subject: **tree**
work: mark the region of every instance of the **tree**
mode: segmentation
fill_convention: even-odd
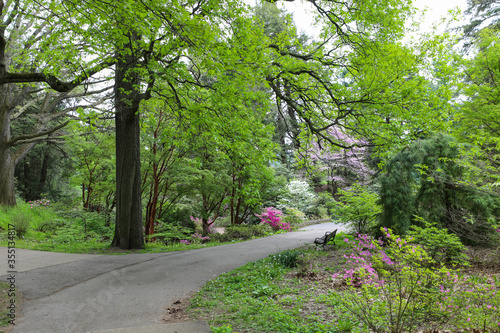
[[[496,30],[498,29],[498,27],[500,16],[500,8],[499,4],[494,1],[488,0],[467,0],[468,7],[465,13],[470,17],[471,21],[467,24],[463,26],[464,34],[466,37],[473,38],[480,31],[485,28],[490,28]]]
[[[114,150],[114,136],[108,120],[108,127],[104,126],[107,124],[100,122],[101,129],[96,129],[89,125],[78,122],[74,122],[71,127],[71,133],[66,140],[74,160],[74,167],[75,171],[70,179],[80,190],[82,206],[85,211],[101,211],[106,213],[108,227],[110,223],[110,214],[116,204],[114,196],[115,192],[115,162],[114,157],[109,152]]]
[[[84,82],[90,83],[89,78],[109,64],[82,61],[70,50],[78,46],[78,39],[73,40],[73,36],[60,25],[60,19],[46,10],[46,1],[22,1],[17,0],[5,1],[1,0],[0,5],[0,170],[0,205],[15,206],[14,175],[15,167],[38,141],[56,141],[55,133],[67,124],[62,118],[81,106],[67,101],[85,95],[80,91],[69,93]],[[37,120],[23,132],[11,137],[11,122],[25,118],[28,112]],[[102,89],[98,89],[93,93],[103,93]],[[57,45],[52,42],[58,40]],[[85,94],[92,94],[88,90]]]
[[[472,241],[484,241],[487,230],[491,227],[489,219],[498,207],[498,202],[489,194],[463,183],[464,169],[456,162],[459,151],[457,142],[451,136],[443,134],[436,134],[428,139],[420,140],[394,156],[388,161],[385,172],[381,177],[380,201],[382,208],[382,226],[392,228],[402,234],[406,233],[411,225],[419,220],[414,216],[420,216],[425,220],[436,224],[441,228],[446,228],[463,238]]]
[[[480,31],[474,41],[474,45],[477,52],[473,58],[465,61],[464,67],[465,85],[464,92],[467,97],[457,112],[457,124],[455,132],[456,136],[464,142],[472,144],[472,149],[462,152],[467,158],[460,161],[470,174],[467,180],[476,186],[485,190],[494,191],[500,196],[500,104],[497,97],[500,92],[500,68],[499,64],[500,58],[500,34],[497,30],[485,29]]]
[[[344,224],[351,225],[357,234],[366,234],[373,228],[376,220],[381,212],[381,207],[377,204],[378,196],[376,192],[372,192],[362,185],[355,184],[348,189],[343,189],[339,190],[340,196],[339,201],[334,202],[331,213],[336,217]]]
[[[298,165],[303,168],[310,177],[316,180],[316,185],[319,186],[322,182],[326,182],[326,189],[330,194],[335,195],[339,189],[345,188],[356,182],[365,183],[371,181],[375,173],[369,166],[369,143],[363,140],[355,140],[344,134],[342,131],[335,128],[331,128],[325,131],[330,138],[335,138],[338,142],[342,142],[347,146],[352,146],[352,148],[346,149],[340,149],[337,147],[325,146],[321,144],[321,140],[313,140],[310,142],[306,141],[297,152]]]
[[[443,36],[424,36],[421,40],[402,43],[401,39],[406,32],[405,23],[414,12],[409,2],[396,0],[381,6],[375,1],[309,1],[316,10],[318,19],[322,23],[320,40],[301,47],[295,44],[297,51],[286,49],[293,41],[280,40],[278,44],[267,41],[270,52],[270,66],[266,76],[267,81],[275,96],[275,100],[282,101],[297,114],[300,125],[325,143],[345,149],[352,147],[328,135],[327,130],[334,127],[356,140],[368,140],[377,153],[386,156],[418,138],[422,132],[433,132],[440,129],[445,129],[452,109],[449,101],[452,95],[456,78],[451,57],[441,46],[450,42]],[[428,80],[439,80],[443,83],[439,89],[433,89]]]

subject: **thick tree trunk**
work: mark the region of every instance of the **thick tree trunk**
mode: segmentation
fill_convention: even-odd
[[[115,233],[112,245],[124,249],[142,249],[144,244],[144,236],[142,218],[141,195],[140,145],[139,105],[141,100],[139,89],[139,79],[133,70],[137,65],[137,60],[131,55],[119,54],[116,67],[115,84],[115,99],[116,151],[116,220]],[[137,36],[131,35],[131,42],[138,40]]]
[[[16,206],[14,183],[14,173],[15,167],[11,152],[10,146],[8,145],[10,129],[9,120],[9,116],[4,114],[0,110],[0,206]]]
[[[0,206],[16,206],[14,183],[14,179],[15,161],[13,160],[11,148],[9,144],[10,138],[10,114],[7,100],[10,88],[8,85],[0,86],[0,163]]]

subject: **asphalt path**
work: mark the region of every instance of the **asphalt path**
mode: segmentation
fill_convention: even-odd
[[[309,226],[301,230],[238,243],[187,251],[151,254],[106,255],[80,256],[77,260],[53,264],[16,273],[16,286],[23,295],[24,301],[14,327],[13,333],[65,333],[72,332],[76,333],[161,323],[167,307],[171,306],[175,301],[186,297],[199,290],[202,286],[222,273],[230,271],[247,263],[266,257],[271,254],[313,243],[314,238],[322,236],[326,231],[342,230],[342,226],[330,222]],[[0,278],[5,282],[9,275],[4,275]]]

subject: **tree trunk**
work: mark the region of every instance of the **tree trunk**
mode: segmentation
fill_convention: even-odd
[[[44,150],[44,155],[41,168],[40,177],[37,191],[40,196],[43,192],[47,178],[49,161],[50,157],[49,148],[48,143]]]
[[[144,244],[144,238],[142,218],[141,195],[140,145],[139,105],[141,100],[139,89],[140,82],[137,74],[132,71],[138,66],[138,60],[131,55],[123,52],[118,54],[115,78],[115,105],[116,145],[116,218],[115,233],[112,245],[124,249],[142,249]],[[135,34],[130,34],[131,44],[140,38]]]
[[[14,183],[14,173],[15,167],[11,149],[9,144],[10,136],[10,112],[0,108],[0,206],[16,206]],[[4,87],[0,87],[0,93],[4,94],[5,90]],[[2,103],[1,105],[6,105]]]

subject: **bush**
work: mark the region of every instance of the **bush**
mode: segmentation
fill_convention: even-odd
[[[422,245],[430,256],[435,262],[444,262],[455,265],[466,265],[468,262],[468,258],[464,253],[466,249],[457,235],[448,233],[448,230],[436,228],[431,224],[418,217],[417,218],[427,227],[423,228],[413,225],[412,225],[408,235],[412,241]]]
[[[272,207],[266,207],[268,208],[263,208],[263,212],[260,214],[256,214],[256,216],[260,218],[263,224],[267,224],[271,226],[272,227],[274,231],[284,230],[289,231],[291,231],[291,227],[289,223],[283,222],[281,219],[283,215],[282,211],[276,209]]]
[[[29,215],[28,215],[21,211],[16,212],[12,217],[11,223],[13,224],[18,238],[23,238],[26,234],[30,228],[30,224]]]
[[[238,239],[245,240],[251,239],[254,237],[261,237],[266,235],[272,232],[272,228],[268,225],[233,225],[226,228],[224,234],[214,234],[213,237],[215,239],[223,242],[230,241],[234,239]]]
[[[291,226],[303,224],[306,220],[306,215],[301,211],[297,209],[289,207],[285,207],[285,215],[283,218],[283,222],[286,223],[290,224]]]
[[[445,324],[459,312],[458,308],[449,306],[454,302],[448,296],[449,291],[459,278],[455,271],[442,266],[438,269],[430,268],[428,263],[434,261],[420,245],[410,244],[404,239],[392,234],[391,229],[385,229],[384,232],[389,241],[386,248],[381,247],[382,242],[373,241],[368,236],[359,236],[354,245],[355,251],[348,259],[346,268],[342,277],[348,286],[350,291],[336,296],[338,300],[347,310],[352,315],[374,332],[389,332],[393,333],[408,332],[413,332],[423,328],[435,329]]]

